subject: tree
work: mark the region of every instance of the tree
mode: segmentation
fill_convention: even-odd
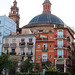
[[[31,60],[30,59],[26,59],[22,65],[21,66],[21,72],[29,72],[27,71],[31,72],[33,68],[33,63],[30,63]]]
[[[52,62],[48,60],[48,62],[47,60],[45,64],[46,70],[49,70],[54,71],[56,67],[54,66]]]
[[[13,64],[11,60],[9,60],[9,55],[5,54],[4,54],[0,56],[0,75],[3,69],[7,70],[5,69],[11,69],[13,66]]]

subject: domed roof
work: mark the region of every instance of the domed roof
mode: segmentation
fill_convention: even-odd
[[[54,15],[49,13],[44,13],[46,14],[41,14],[37,16],[34,17],[29,23],[29,24],[40,23],[54,23],[52,24],[56,23],[54,24],[60,24],[64,25],[64,23],[61,19]]]

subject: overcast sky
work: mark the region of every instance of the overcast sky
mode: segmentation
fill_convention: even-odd
[[[51,13],[57,16],[62,20],[63,20],[64,23],[69,26],[75,29],[75,0],[50,0],[52,4],[51,11]],[[21,27],[28,24],[31,19],[37,15],[41,14],[43,10],[42,2],[43,4],[44,0],[16,0],[18,2],[17,6],[19,7],[20,21],[20,27]],[[11,6],[13,6],[13,2],[14,0],[0,0],[0,16],[3,15],[9,16],[8,15],[10,11]]]

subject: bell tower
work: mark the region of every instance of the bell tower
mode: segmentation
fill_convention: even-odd
[[[52,5],[50,1],[49,0],[45,0],[43,4],[43,13],[51,13],[51,5]]]
[[[19,19],[20,21],[19,9],[17,6],[17,2],[18,1],[14,0],[13,5],[11,8],[11,10],[9,14],[9,18],[11,19],[17,24],[16,31],[19,31]]]

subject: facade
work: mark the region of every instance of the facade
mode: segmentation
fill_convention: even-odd
[[[24,28],[22,28],[23,30],[29,28],[33,34],[36,34],[36,57],[35,61],[36,59],[36,64],[39,64],[41,66],[45,66],[45,62],[48,60],[52,61],[58,70],[59,67],[60,71],[66,72],[69,71],[72,73],[71,71],[75,71],[70,68],[74,65],[71,63],[74,63],[74,53],[73,55],[74,50],[74,46],[72,45],[74,42],[74,30],[69,27],[66,25],[65,24],[61,19],[56,16],[52,14],[51,13],[51,5],[52,5],[50,1],[49,0],[45,0],[43,4],[43,13],[34,17],[29,23],[28,25],[22,27]],[[51,35],[51,39],[50,37]],[[72,60],[73,58],[73,62]],[[50,48],[51,47],[53,48]]]
[[[36,65],[38,65],[39,64],[42,68],[45,67],[45,62],[49,60],[53,62],[51,63],[54,63],[54,33],[52,32],[48,32],[50,33],[38,33],[36,36]]]
[[[0,16],[0,56],[2,53],[2,48],[3,40],[3,36],[6,36],[11,34],[11,32],[16,33],[16,25],[14,21],[5,16]]]
[[[18,61],[16,62],[19,64],[23,63],[21,62],[28,58],[30,58],[33,62],[34,64],[35,60],[35,35],[31,34],[33,35],[29,34],[27,35],[15,35],[9,36],[5,36],[3,40],[3,53],[7,54],[5,53],[10,54],[10,59],[14,61]],[[17,70],[17,69],[16,68],[16,70]]]
[[[72,61],[72,51],[74,51],[74,45],[73,47],[74,41],[74,31],[67,27],[63,27],[65,28],[54,28],[54,34],[55,32],[54,36],[55,35],[54,39],[55,45],[54,43],[55,47],[54,46],[55,54],[55,58],[54,59],[56,67],[60,69],[60,71],[65,72],[69,71],[69,72],[73,71],[71,69],[72,64],[73,66]],[[69,65],[70,65],[70,66],[69,67]]]
[[[11,8],[11,10],[9,14],[9,18],[13,20],[17,25],[16,27],[16,31],[20,32],[18,31],[20,31],[19,26],[20,15],[19,14],[19,7],[18,9],[16,0],[14,0],[13,5]]]

